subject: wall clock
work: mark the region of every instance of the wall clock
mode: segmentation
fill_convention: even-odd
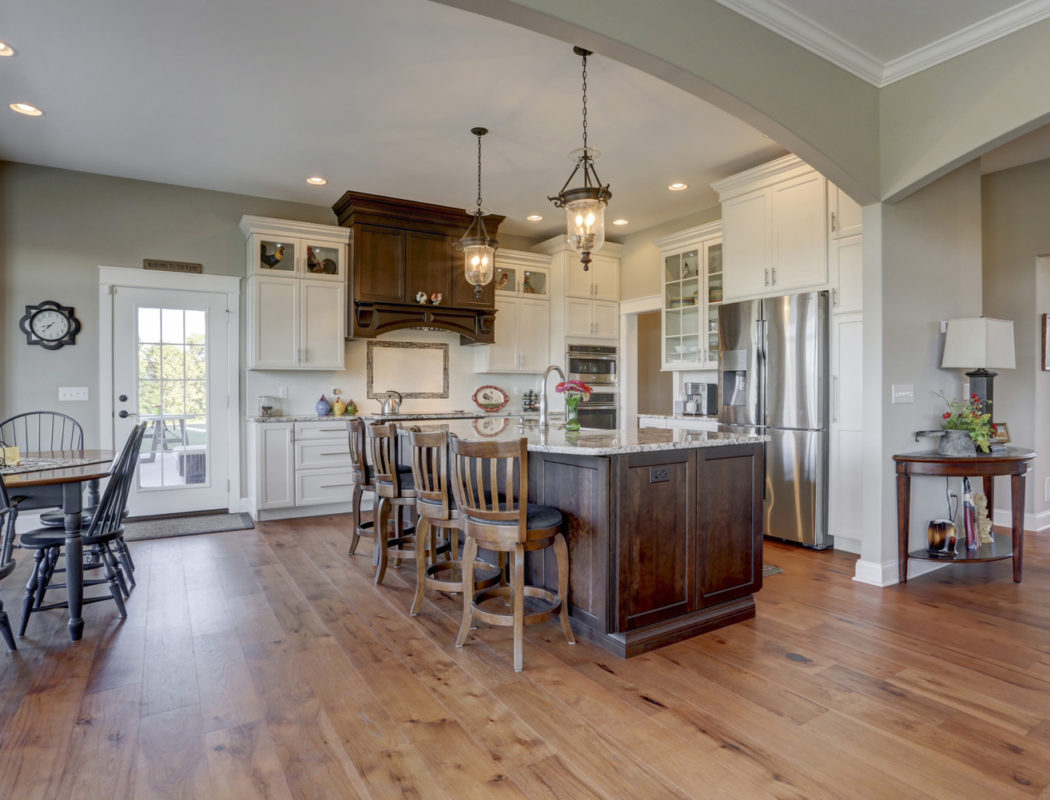
[[[81,331],[81,323],[74,315],[74,308],[65,306],[53,301],[44,301],[36,305],[27,305],[25,315],[20,319],[19,327],[26,335],[28,344],[40,345],[46,349],[55,350],[69,344],[75,344],[76,335]]]

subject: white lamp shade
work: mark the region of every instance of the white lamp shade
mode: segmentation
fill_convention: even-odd
[[[995,369],[1015,369],[1015,358],[1013,321],[984,318],[949,319],[941,367],[946,368],[976,369],[980,368]]]

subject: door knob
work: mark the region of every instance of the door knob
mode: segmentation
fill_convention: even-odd
[[[134,412],[129,412],[126,410],[122,410],[117,414],[121,419],[126,418],[130,416],[138,416],[138,414]]]
[[[126,394],[123,394],[119,395],[118,400],[121,402],[125,402],[128,400],[128,396]]]

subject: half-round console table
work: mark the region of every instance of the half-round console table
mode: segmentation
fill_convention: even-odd
[[[1013,581],[1022,581],[1023,532],[1025,479],[1030,462],[1037,454],[1033,451],[1020,448],[1008,448],[1005,454],[982,454],[972,457],[959,457],[945,456],[933,451],[895,455],[897,480],[899,581],[906,584],[908,559],[915,558],[940,561],[946,563],[973,563],[1013,558]],[[953,558],[935,557],[924,550],[908,552],[910,509],[910,479],[912,475],[958,477],[982,477],[990,513],[993,508],[993,477],[1000,475],[1011,476],[1012,548],[1007,548],[998,540],[981,546],[974,551],[966,551],[964,543],[959,545],[965,555],[957,555]]]

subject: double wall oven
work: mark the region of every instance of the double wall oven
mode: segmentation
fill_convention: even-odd
[[[569,344],[566,359],[568,379],[582,381],[592,387],[592,394],[579,405],[579,417],[581,425],[586,428],[616,429],[618,421],[617,396],[617,347],[611,346],[584,344]]]

